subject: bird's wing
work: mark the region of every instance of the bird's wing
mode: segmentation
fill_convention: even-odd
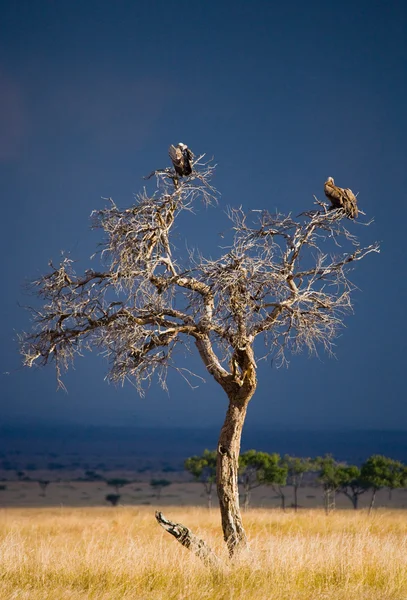
[[[351,218],[355,218],[358,216],[357,199],[351,189],[348,188],[343,190],[344,194],[344,207],[346,211]]]
[[[178,147],[174,147],[172,144],[169,148],[169,155],[174,165],[175,167],[175,165],[179,166],[181,163],[183,156],[182,157],[182,152]]]
[[[357,202],[357,198],[356,197],[351,189],[348,188],[343,190],[344,194],[345,197],[350,201],[355,203]]]

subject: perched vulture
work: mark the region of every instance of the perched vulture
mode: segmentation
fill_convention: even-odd
[[[174,166],[176,173],[181,177],[190,175],[192,172],[192,161],[194,156],[190,149],[188,148],[186,144],[180,143],[176,146],[172,145],[169,147],[169,155]]]
[[[325,183],[324,190],[326,197],[330,200],[333,209],[343,208],[348,218],[354,219],[358,216],[357,199],[350,188],[344,189],[339,187],[334,184],[334,179],[329,176]]]

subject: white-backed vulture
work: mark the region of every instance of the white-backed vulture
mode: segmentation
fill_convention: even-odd
[[[353,192],[348,188],[346,189],[336,186],[332,177],[329,176],[324,186],[324,190],[326,197],[330,200],[333,209],[342,208],[345,212],[348,218],[354,219],[358,216],[357,199]]]
[[[192,161],[194,156],[190,149],[188,148],[186,144],[180,143],[175,147],[173,144],[169,148],[169,155],[176,171],[177,175],[181,177],[190,175],[192,172]]]

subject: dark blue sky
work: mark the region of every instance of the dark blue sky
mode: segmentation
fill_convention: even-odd
[[[220,210],[199,208],[198,218],[188,223],[188,240],[209,254],[224,226],[223,207],[242,204],[245,209],[275,208],[295,214],[312,206],[314,193],[322,199],[325,177],[334,176],[338,184],[358,192],[360,207],[376,222],[370,227],[352,226],[366,244],[380,239],[383,251],[359,264],[351,277],[360,289],[355,295],[355,310],[337,342],[337,358],[308,358],[306,354],[294,357],[288,370],[261,365],[259,389],[249,408],[248,423],[272,429],[277,426],[301,428],[406,428],[406,273],[407,5],[403,0],[338,2],[314,1],[192,2],[23,1],[1,2],[0,39],[0,172],[2,203],[1,371],[1,416],[1,422],[39,420],[90,423],[185,425],[194,427],[220,424],[227,404],[221,390],[210,381],[192,392],[183,381],[171,376],[169,397],[154,386],[143,400],[130,385],[119,389],[104,382],[106,367],[102,357],[86,356],[65,378],[69,393],[57,392],[53,369],[21,370],[15,342],[16,332],[29,327],[28,315],[17,306],[30,301],[22,295],[22,283],[46,270],[48,261],[65,250],[80,261],[79,268],[85,268],[99,238],[89,230],[89,213],[104,204],[100,197],[112,196],[120,206],[128,206],[143,185],[142,176],[168,163],[168,144],[184,141],[195,151],[214,155],[217,163],[216,185],[222,194]]]

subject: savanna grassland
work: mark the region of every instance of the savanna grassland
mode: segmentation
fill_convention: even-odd
[[[136,600],[233,600],[320,600],[324,599],[397,600],[407,599],[407,522],[405,510],[376,510],[369,516],[366,511],[338,510],[327,516],[320,509],[302,510],[298,513],[269,509],[255,509],[245,513],[244,520],[251,543],[250,550],[228,564],[220,530],[218,511],[201,508],[167,507],[166,516],[184,523],[206,539],[224,560],[224,567],[211,571],[156,524],[152,506],[111,508],[10,508],[0,510],[0,598],[24,600]]]

